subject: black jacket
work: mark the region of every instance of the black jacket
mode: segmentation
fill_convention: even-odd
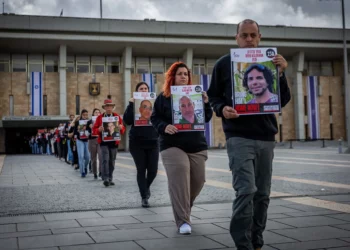
[[[235,119],[224,119],[222,111],[225,106],[232,106],[232,93],[231,70],[231,64],[230,53],[220,58],[216,63],[214,67],[210,86],[208,92],[209,100],[212,107],[217,116],[222,118],[223,129],[227,140],[231,137],[241,137],[249,139],[268,141],[275,141],[275,134],[279,131],[275,114],[253,115],[243,115]],[[290,91],[285,76],[280,77],[280,90],[281,106],[284,107],[289,101],[291,97]]]
[[[155,102],[153,112],[151,117],[151,121],[160,136],[160,151],[166,150],[167,148],[174,147],[180,148],[182,150],[187,153],[194,153],[199,152],[208,148],[205,137],[203,131],[179,132],[173,135],[165,133],[165,129],[167,125],[172,124],[172,114],[171,97],[167,98],[163,96],[162,92],[157,98]],[[208,102],[207,104],[204,105],[205,115],[205,122],[209,122],[212,117],[213,112]]]
[[[131,125],[131,128],[129,132],[129,137],[130,143],[134,143],[142,148],[145,147],[157,147],[158,145],[158,138],[159,136],[157,132],[153,126],[134,126],[134,104],[133,102],[129,102],[129,104],[126,109],[123,116],[123,120],[126,125]]]

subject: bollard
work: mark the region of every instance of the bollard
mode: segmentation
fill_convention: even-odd
[[[288,148],[293,149],[292,142],[292,140],[290,140],[290,147]]]
[[[342,138],[341,138],[337,141],[339,142],[338,149],[338,153],[341,154],[342,154]]]
[[[325,148],[325,139],[322,139],[322,148]]]

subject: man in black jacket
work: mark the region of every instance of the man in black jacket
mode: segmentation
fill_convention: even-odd
[[[267,214],[271,186],[273,153],[275,142],[275,135],[278,131],[276,118],[274,114],[264,114],[239,116],[237,112],[232,106],[232,90],[230,53],[219,59],[214,66],[210,87],[208,91],[209,100],[217,116],[222,118],[222,124],[225,135],[230,168],[233,176],[233,187],[236,192],[236,198],[233,203],[233,213],[230,226],[230,233],[235,243],[238,250],[260,250],[264,244],[263,239],[263,232],[266,226]],[[236,39],[239,48],[254,48],[258,47],[261,36],[258,25],[254,20],[246,19],[238,24]],[[290,101],[290,92],[284,72],[288,64],[284,58],[280,55],[276,55],[273,59],[273,63],[278,66],[279,71],[280,83],[281,106],[283,107]]]

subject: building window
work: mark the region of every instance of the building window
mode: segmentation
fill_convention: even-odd
[[[206,74],[205,65],[205,59],[193,59],[193,63],[192,74],[195,75],[199,75]]]
[[[78,95],[76,95],[76,115],[79,115],[80,113],[80,96]]]
[[[104,73],[105,71],[105,57],[100,57],[92,56],[91,59],[91,67],[92,73]]]
[[[120,57],[107,57],[107,72],[110,73],[119,73],[121,72],[120,67]]]
[[[28,71],[29,73],[34,72],[42,72],[43,70],[43,56],[41,55],[29,55],[28,58]]]
[[[308,101],[307,96],[304,96],[304,113],[306,117],[308,114]]]
[[[90,57],[88,56],[77,56],[76,59],[76,72],[81,73],[89,73],[90,71]]]
[[[151,58],[151,73],[154,74],[163,74],[164,72],[164,62],[163,58]]]
[[[0,72],[9,72],[10,70],[10,55],[0,54]]]
[[[58,72],[58,60],[57,56],[53,55],[45,55],[44,58],[44,66],[45,72]]]
[[[214,59],[207,59],[207,74],[211,75],[213,71],[214,66],[216,62],[216,60]]]
[[[47,95],[43,95],[43,115],[47,115]]]
[[[332,111],[332,96],[329,96],[329,115],[331,116],[333,112]]]
[[[13,116],[14,114],[14,97],[15,96],[11,95],[9,97],[9,112],[10,116]]]
[[[149,58],[136,58],[136,72],[137,74],[150,73],[150,69]]]
[[[25,55],[12,55],[12,72],[26,72],[27,70],[27,56]]]
[[[73,56],[67,56],[66,67],[66,72],[76,72],[75,69],[75,57]]]
[[[165,58],[165,72],[168,71],[168,70],[172,64],[179,61],[178,58]]]

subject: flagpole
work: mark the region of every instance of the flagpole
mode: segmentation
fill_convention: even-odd
[[[102,20],[102,0],[100,0],[100,17]]]

